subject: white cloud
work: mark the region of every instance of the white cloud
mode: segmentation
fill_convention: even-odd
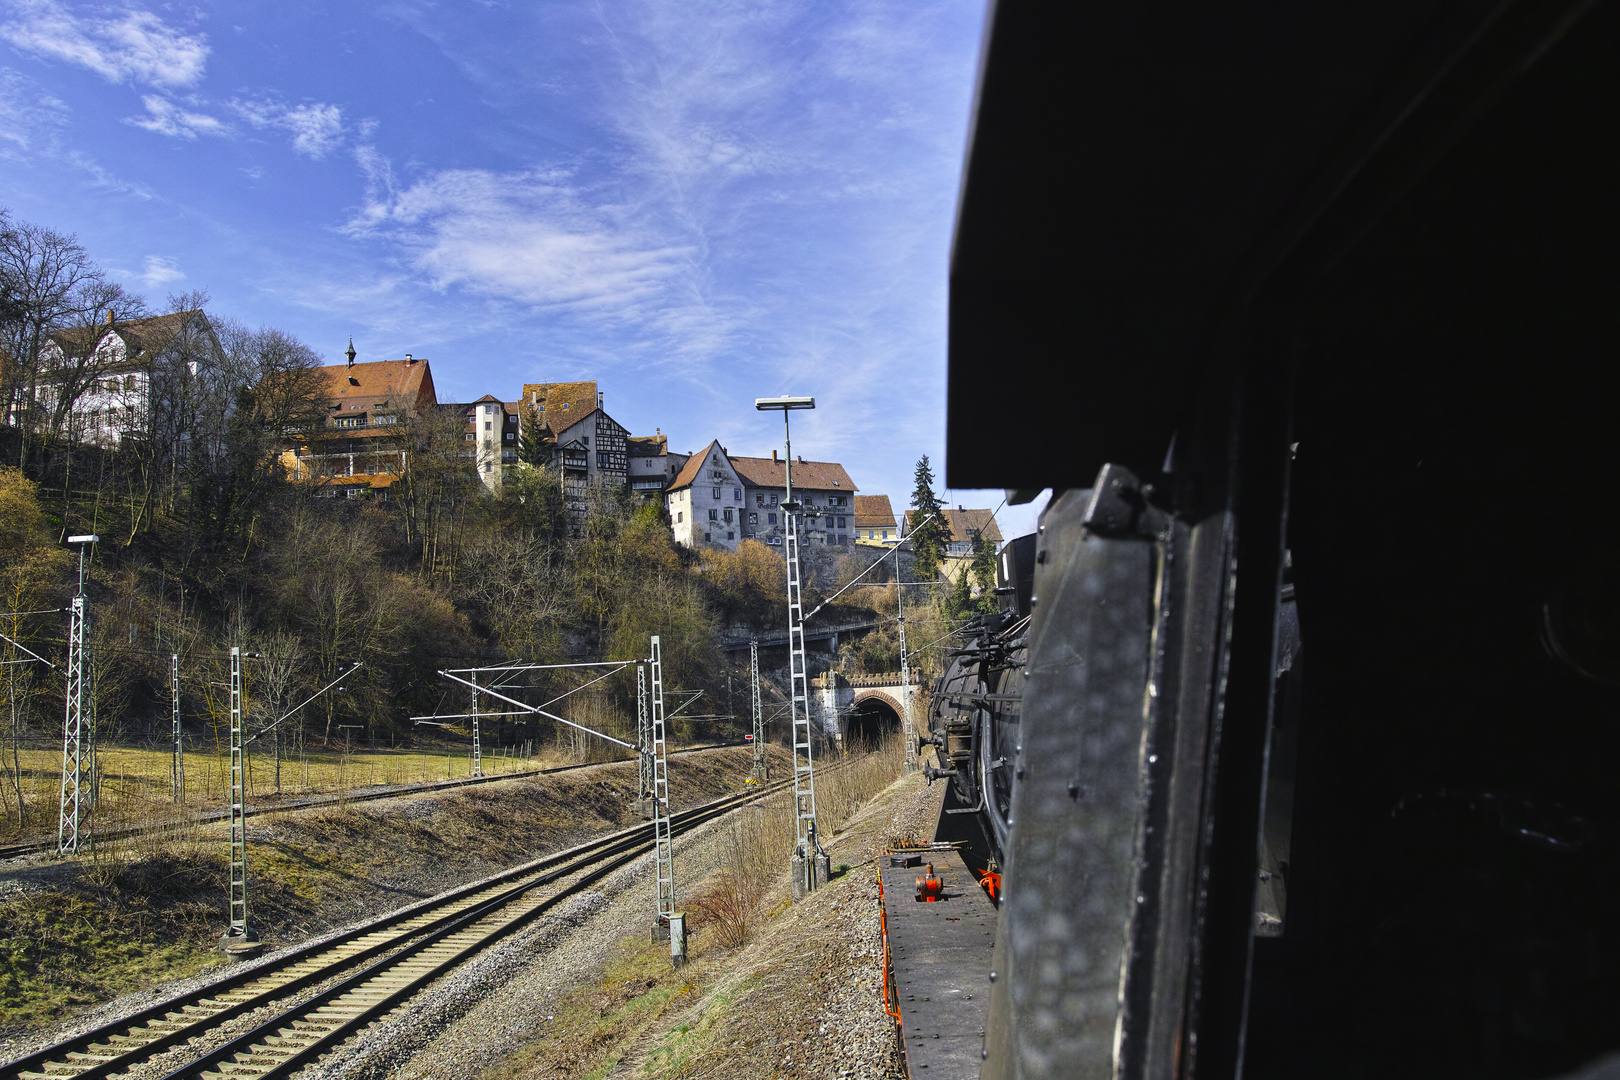
[[[198,135],[221,136],[228,134],[228,128],[219,120],[206,114],[189,111],[160,95],[143,95],[143,102],[147,110],[147,115],[126,118],[126,122],[154,133],[186,139],[195,139]]]
[[[183,279],[187,276],[180,270],[173,259],[165,256],[149,255],[144,259],[143,270],[136,276],[149,287],[161,287],[174,281]]]
[[[572,174],[562,169],[504,173],[482,170],[446,170],[397,191],[389,163],[368,146],[355,153],[368,177],[368,200],[346,229],[353,236],[382,236],[403,243],[413,254],[413,262],[440,289],[459,285],[480,293],[535,305],[573,307],[622,316],[647,313],[654,301],[673,318],[680,309],[679,298],[669,295],[694,253],[639,218],[636,207],[614,204],[576,186]]]
[[[287,106],[271,100],[245,100],[233,99],[230,106],[257,129],[271,128],[285,131],[292,135],[292,144],[296,152],[317,160],[341,145],[344,129],[341,107],[326,103]]]
[[[53,0],[13,0],[5,4],[6,16],[0,23],[0,37],[19,49],[43,58],[84,66],[110,82],[142,84],[171,89],[190,87],[202,78],[210,49],[205,35],[184,33],[165,24],[156,14],[138,9],[96,15],[75,13]]]
[[[24,153],[50,141],[66,123],[69,110],[65,103],[47,93],[34,81],[9,68],[0,68],[0,154]]]

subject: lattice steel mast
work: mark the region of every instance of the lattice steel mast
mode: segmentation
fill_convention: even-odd
[[[229,894],[230,926],[226,937],[239,941],[249,941],[247,905],[245,820],[243,675],[242,668],[243,655],[240,647],[234,645],[230,651],[230,670],[229,681],[231,733],[230,742],[230,838],[231,860]]]
[[[918,766],[917,751],[909,678],[909,662],[906,639],[906,625],[903,608],[903,590],[897,585],[898,634],[899,638],[903,736],[905,743],[904,772],[915,772]]]
[[[471,690],[472,752],[472,763],[471,776],[476,777],[482,777],[481,760],[481,748],[479,718],[479,691],[477,687],[477,673],[472,673],[471,680],[473,686]]]
[[[654,767],[651,718],[648,694],[648,664],[637,663],[637,724],[638,788],[637,809],[641,816],[651,818],[653,814],[653,789]]]
[[[86,721],[86,643],[88,639],[88,604],[84,589],[85,545],[97,542],[100,537],[93,535],[70,536],[68,542],[79,546],[80,559],[78,591],[71,603],[65,702],[63,755],[60,796],[58,854],[74,854],[91,841],[91,819],[94,758],[93,736]]]
[[[173,758],[171,769],[172,801],[179,803],[184,801],[184,760],[179,663],[178,652],[171,655],[171,689]]]
[[[803,624],[797,505],[793,500],[791,488],[791,443],[789,415],[792,410],[815,408],[813,397],[756,398],[756,409],[763,411],[783,410],[786,458],[784,462],[785,498],[782,506],[785,518],[785,548],[788,578],[788,595],[790,702],[794,765],[794,784],[796,839],[792,865],[795,896],[821,884],[815,871],[818,851],[816,840],[816,811],[811,723],[808,695],[808,676]]]
[[[653,767],[653,814],[657,870],[657,921],[655,926],[669,927],[669,918],[675,911],[675,890],[667,765],[666,737],[660,636],[654,634],[651,638],[651,672],[650,725]]]
[[[756,782],[763,782],[768,779],[768,767],[765,760],[764,741],[764,720],[762,702],[757,640],[750,640],[750,652],[754,757],[751,779]]]

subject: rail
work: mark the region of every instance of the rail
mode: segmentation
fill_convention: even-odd
[[[582,890],[652,849],[652,823],[646,823],[567,849],[407,907],[333,937],[237,971],[214,982],[1,1066],[0,1080],[101,1077],[125,1071],[163,1051],[219,1029],[230,1020],[265,1007],[277,1008],[275,1017],[167,1074],[165,1080],[206,1076],[284,1077],[345,1042],[351,1034],[396,1008],[445,972]],[[791,786],[787,780],[760,789],[719,799],[673,816],[670,829],[677,836]],[[547,898],[530,897],[531,890],[579,875]],[[285,999],[336,978],[341,980],[289,1004]]]

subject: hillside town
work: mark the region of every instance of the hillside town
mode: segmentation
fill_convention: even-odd
[[[397,360],[362,360],[351,337],[345,363],[266,373],[254,387],[229,360],[206,311],[199,309],[121,320],[110,306],[104,323],[47,333],[31,386],[19,379],[7,405],[6,424],[16,429],[30,413],[36,426],[56,427],[65,441],[115,450],[129,440],[150,441],[162,432],[187,448],[200,436],[193,423],[197,399],[209,393],[229,407],[240,389],[260,392],[299,375],[308,414],[283,426],[278,459],[288,479],[318,496],[388,502],[411,469],[412,447],[425,437],[455,444],[450,454],[494,496],[515,473],[538,468],[560,478],[576,537],[584,526],[589,491],[625,492],[665,510],[676,541],[689,548],[735,551],[746,540],[782,547],[789,485],[797,496],[801,543],[839,549],[898,546],[908,534],[908,518],[895,513],[888,494],[863,494],[843,462],[737,455],[713,439],[699,451],[675,451],[661,425],[651,435],[636,435],[612,417],[597,380],[524,383],[518,395],[486,393],[467,403],[439,400],[430,359],[409,354]],[[1003,541],[990,509],[955,507],[942,509],[946,577],[975,551],[975,538],[994,549]]]

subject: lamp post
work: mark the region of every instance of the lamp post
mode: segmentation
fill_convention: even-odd
[[[756,410],[784,412],[785,470],[785,499],[782,505],[785,518],[785,548],[788,576],[788,623],[796,817],[796,843],[791,865],[793,895],[797,899],[829,880],[830,861],[816,839],[816,813],[806,658],[804,641],[796,509],[791,492],[791,443],[789,417],[790,411],[815,409],[814,397],[787,396],[755,399]]]

